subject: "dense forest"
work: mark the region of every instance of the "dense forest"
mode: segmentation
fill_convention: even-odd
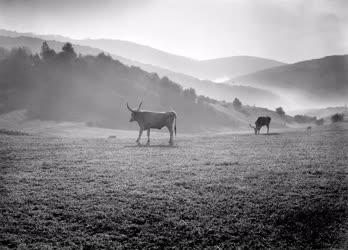
[[[142,100],[144,109],[161,111],[174,110],[178,113],[178,127],[184,130],[194,130],[232,126],[238,125],[230,117],[217,111],[208,104],[213,100],[197,95],[193,89],[184,89],[166,77],[161,78],[156,74],[150,74],[136,67],[129,67],[103,53],[93,56],[89,55],[83,56],[76,53],[70,43],[66,43],[60,52],[51,49],[45,41],[42,45],[40,54],[32,54],[27,48],[18,48],[10,50],[0,49],[0,112],[3,113],[18,109],[26,109],[30,118],[46,120],[86,122],[90,125],[114,128],[135,128],[128,123],[130,114],[126,107],[127,102],[135,108]]]

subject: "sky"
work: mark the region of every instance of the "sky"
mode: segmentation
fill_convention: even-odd
[[[348,54],[348,1],[344,0],[170,0],[98,0],[56,0],[0,0],[0,29],[14,30],[18,32],[31,32],[39,34],[57,34],[77,39],[90,38],[106,38],[126,40],[146,45],[172,53],[200,60],[241,55],[256,56],[278,60],[289,63],[336,54]]]

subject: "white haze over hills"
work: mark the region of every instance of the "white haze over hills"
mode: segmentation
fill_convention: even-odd
[[[293,109],[324,108],[330,106],[342,106],[347,105],[348,99],[348,55],[335,55],[322,58],[309,60],[287,65],[280,66],[249,74],[234,79],[229,83],[236,83],[245,84],[264,89],[270,90],[287,99]]]
[[[280,97],[271,91],[253,87],[245,86],[231,86],[227,84],[217,84],[212,81],[206,80],[199,80],[198,78],[185,74],[176,72],[160,67],[142,63],[117,55],[111,54],[113,58],[127,65],[131,65],[139,67],[146,71],[156,73],[161,77],[167,76],[167,77],[183,86],[185,88],[194,88],[199,95],[208,96],[215,99],[231,102],[237,97],[245,104],[254,105],[271,108],[273,109],[281,102]],[[42,36],[31,33],[21,33],[10,31],[0,30],[0,46],[9,49],[16,47],[28,47],[33,53],[39,53],[44,39],[47,40],[50,47],[58,52],[66,41],[72,42],[77,53],[96,55],[106,50],[103,50],[89,46],[78,45],[75,40],[57,35]],[[54,41],[49,39],[58,38]]]
[[[340,57],[330,57],[293,64],[286,64],[272,60],[247,56],[239,56],[200,61],[172,54],[149,47],[130,42],[110,39],[89,39],[77,40],[58,35],[41,35],[30,33],[19,33],[12,31],[0,30],[0,35],[8,37],[17,38],[17,42],[7,40],[7,48],[15,46],[28,46],[34,52],[39,52],[42,41],[48,40],[51,47],[59,51],[63,42],[72,42],[78,53],[95,55],[103,51],[109,53],[116,59],[128,65],[137,66],[149,72],[155,72],[161,77],[167,76],[172,80],[180,84],[185,88],[194,88],[199,95],[204,95],[219,100],[233,101],[236,96],[245,104],[261,106],[273,109],[281,105],[287,110],[299,110],[311,108],[323,108],[329,106],[343,106],[348,98],[346,93],[347,80],[346,59],[334,60]],[[224,83],[218,85],[213,80]],[[39,40],[30,40],[31,37]],[[199,80],[207,78],[212,80]],[[324,71],[327,77],[323,76]],[[319,67],[317,62],[321,62]]]
[[[261,70],[277,66],[284,65],[284,63],[269,59],[247,56],[236,56],[206,60],[196,60],[186,57],[176,55],[146,46],[127,41],[108,39],[86,39],[78,40],[58,35],[41,35],[30,33],[20,33],[4,30],[0,30],[0,34],[4,36],[16,37],[21,36],[37,37],[46,40],[50,40],[64,42],[68,41],[72,43],[91,47],[98,48],[111,54],[126,58],[143,64],[147,64],[169,70],[175,72],[189,75],[202,80],[209,80],[213,81],[217,79],[221,82],[239,76],[255,72]]]
[[[117,55],[146,64],[161,67],[176,72],[185,74],[204,80],[213,80],[225,77],[230,79],[234,77],[277,66],[283,65],[284,63],[272,60],[248,56],[237,56],[207,60],[196,60],[189,58],[175,55],[149,47],[133,43],[127,41],[104,39],[95,40],[90,39],[84,40],[75,40],[74,42],[78,44],[85,45],[102,49],[111,53]]]
[[[128,41],[153,47],[172,54],[202,60],[232,56],[247,55],[262,58],[268,58],[283,62],[290,63],[337,54],[348,54],[348,32],[347,28],[348,20],[348,2],[344,0],[239,0],[128,0],[105,0],[101,1],[91,0],[10,0],[0,0],[0,18],[1,28],[21,32],[32,32],[36,34],[58,34],[76,39],[108,39]]]

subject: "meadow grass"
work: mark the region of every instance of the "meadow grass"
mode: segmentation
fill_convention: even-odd
[[[167,139],[153,139],[151,147],[136,147],[133,139],[79,139],[0,135],[0,248],[37,249],[161,249],[165,248],[222,249],[325,249],[329,248],[348,249],[348,131],[346,127],[336,125],[325,130],[313,130],[310,136],[303,131],[262,135],[231,135],[180,137],[176,140],[174,148],[166,146]]]

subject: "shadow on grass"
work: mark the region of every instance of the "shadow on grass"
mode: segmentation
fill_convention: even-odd
[[[300,248],[312,248],[316,249],[329,248],[340,241],[341,232],[337,231],[337,229],[344,221],[347,216],[347,209],[342,206],[340,207],[335,207],[335,204],[328,204],[322,203],[315,207],[307,207],[300,209],[287,212],[277,218],[273,226],[278,229],[277,232],[277,241],[284,242],[287,246],[296,244]]]
[[[177,148],[180,146],[176,145],[163,144],[155,145],[149,145],[143,144],[139,144],[137,145],[128,145],[123,147],[128,148]]]
[[[20,131],[12,130],[0,129],[0,134],[8,135],[19,136],[28,136],[31,134],[27,133]]]
[[[268,133],[270,134],[265,133],[264,134],[260,134],[260,135],[269,136],[275,135],[279,135],[282,133]]]
[[[257,135],[256,135],[253,133],[248,133],[250,134],[245,134],[240,136],[271,136],[280,135],[283,133],[268,133],[270,134],[265,133],[261,133]]]

